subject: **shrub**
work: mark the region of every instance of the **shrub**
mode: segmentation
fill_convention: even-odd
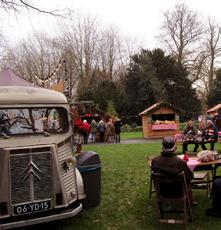
[[[138,126],[134,128],[136,129],[134,131],[138,132],[142,132],[143,131],[143,127],[142,126]]]
[[[134,130],[135,130],[137,126],[138,125],[134,122],[130,124],[130,127]]]
[[[132,124],[130,125],[127,124],[123,125],[121,131],[124,132],[142,132],[143,130],[142,126],[137,126],[136,123],[133,123],[133,126]]]
[[[133,131],[131,127],[129,126],[131,125],[126,124],[122,126],[121,131],[124,132],[132,132]]]

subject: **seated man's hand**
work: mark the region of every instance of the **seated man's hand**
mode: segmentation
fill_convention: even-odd
[[[184,138],[183,142],[185,142],[183,143],[187,142],[191,140],[188,138]]]

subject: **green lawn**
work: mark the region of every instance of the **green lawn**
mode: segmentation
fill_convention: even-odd
[[[121,140],[135,139],[139,139],[143,138],[143,132],[122,132],[121,135]]]
[[[161,149],[161,142],[158,143],[136,144],[100,144],[83,146],[83,150],[92,150],[99,153],[103,166],[102,167],[102,177],[101,204],[97,207],[88,209],[83,211],[77,216],[67,220],[61,221],[57,223],[51,223],[44,226],[49,228],[69,230],[75,229],[80,230],[99,230],[138,230],[161,229],[180,229],[180,225],[171,226],[159,225],[156,216],[156,206],[155,193],[150,200],[149,196],[148,198],[150,171],[146,163],[146,156],[155,155],[159,153]],[[193,208],[193,222],[188,224],[188,229],[198,230],[205,229],[221,229],[221,219],[209,218],[204,214],[206,209],[210,207],[212,201],[206,198],[204,191],[193,191],[199,204]],[[217,148],[221,149],[220,144]],[[181,150],[179,146],[179,151]]]

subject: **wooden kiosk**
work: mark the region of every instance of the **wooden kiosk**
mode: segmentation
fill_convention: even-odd
[[[162,138],[166,136],[173,136],[178,133],[179,133],[180,128],[179,117],[180,110],[174,106],[168,103],[164,102],[158,102],[145,110],[138,115],[142,116],[142,120],[143,132],[144,138]]]

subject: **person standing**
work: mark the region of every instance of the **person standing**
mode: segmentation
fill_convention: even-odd
[[[93,119],[90,124],[91,128],[91,138],[92,142],[96,142],[97,127],[97,124],[95,120]]]
[[[76,125],[75,127],[74,125],[73,136],[73,143],[75,148],[75,152],[77,153],[80,153],[82,149],[83,138],[82,133],[80,128]]]
[[[100,120],[98,126],[97,127],[100,137],[100,141],[103,142],[104,142],[104,136],[106,128],[105,124],[104,124],[103,120]]]
[[[115,130],[114,125],[112,121],[112,117],[111,119],[110,117],[106,125],[106,138],[105,138],[107,142],[114,142],[114,138]]]
[[[85,121],[84,119],[83,123],[82,132],[84,140],[84,144],[87,144],[88,142],[88,137],[91,130],[91,128],[86,119]]]
[[[115,134],[115,139],[116,143],[120,143],[120,138],[121,128],[123,124],[122,124],[121,120],[117,117],[115,123],[114,122]]]
[[[76,153],[80,153],[82,149],[83,139],[82,131],[83,123],[81,119],[79,118],[75,118],[77,119],[73,120],[73,141],[74,149]]]

